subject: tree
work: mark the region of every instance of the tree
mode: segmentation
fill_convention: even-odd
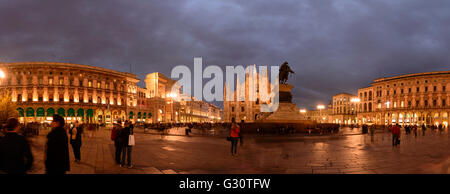
[[[8,90],[0,93],[0,124],[1,124],[5,123],[8,118],[13,117],[18,117],[18,112],[16,108],[16,103],[12,101],[12,96],[10,91]]]

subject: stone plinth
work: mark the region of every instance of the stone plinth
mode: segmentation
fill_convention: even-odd
[[[279,99],[279,106],[277,110],[275,112],[271,113],[264,113],[255,121],[257,122],[268,123],[294,123],[305,122],[306,120],[302,114],[300,114],[297,105],[293,104],[292,102],[292,98],[291,89],[294,87],[288,84],[280,84],[279,89],[280,98]]]

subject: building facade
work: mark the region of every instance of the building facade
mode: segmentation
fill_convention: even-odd
[[[42,62],[26,62],[22,63],[13,63],[1,64],[0,67],[5,74],[1,84],[1,89],[10,91],[12,95],[12,101],[16,102],[21,122],[50,122],[53,114],[58,114],[64,116],[68,122],[72,122],[76,120],[91,123],[111,123],[118,120],[124,120],[128,119],[135,120],[135,116],[137,103],[137,86],[138,78],[133,74],[120,72],[98,67],[77,64]]]
[[[341,93],[334,96],[333,95],[332,104],[332,112],[331,117],[332,123],[341,124],[355,124],[356,122],[356,109],[357,103],[354,99],[358,98],[356,97],[358,96],[346,93]]]
[[[147,74],[145,81],[147,87],[146,89],[149,97],[147,100],[152,107],[151,109],[156,118],[150,122],[156,123],[159,122],[178,122],[182,123],[193,122],[222,122],[222,112],[219,107],[207,102],[196,100],[191,96],[180,94],[179,90],[180,88],[175,86],[176,81],[169,78],[163,74],[158,72]],[[177,92],[171,92],[174,85],[177,89]]]
[[[326,109],[310,110],[309,110],[301,114],[305,114],[306,120],[312,121],[318,123],[332,123],[333,115],[333,109],[331,104],[330,103]]]
[[[267,104],[269,101],[261,101],[261,95],[259,90],[260,80],[266,80],[267,91],[271,91],[270,83],[268,77],[268,71],[263,75],[256,73],[251,74],[247,71],[245,75],[245,81],[242,85],[238,84],[235,85],[236,90],[230,90],[231,87],[226,85],[224,87],[224,93],[223,112],[224,122],[230,122],[234,121],[239,122],[254,122],[260,117],[258,117],[261,113],[261,104]],[[254,91],[256,96],[256,100],[251,100],[250,91]],[[231,101],[226,99],[229,92],[233,97]],[[243,93],[245,97],[242,99],[237,98]],[[251,83],[256,83],[252,86],[255,88],[251,88]],[[240,82],[238,80],[236,83]]]
[[[121,72],[103,68],[79,64],[48,62],[25,62],[21,63],[10,63],[0,64],[0,69],[6,76],[0,80],[0,90],[11,92],[12,101],[16,103],[20,122],[51,122],[53,114],[60,114],[70,123],[76,121],[87,123],[102,123],[109,124],[119,121],[129,120],[133,122],[149,123],[166,122],[181,122],[179,112],[181,106],[180,102],[174,102],[167,90],[175,81],[169,79],[160,73],[148,74],[162,76],[157,78],[156,84],[151,81],[152,76],[147,76],[146,81],[147,88],[138,87],[139,80],[135,74]],[[213,119],[207,121],[217,121],[221,119],[221,115],[215,115]],[[205,115],[212,114],[207,107]],[[216,107],[210,110],[221,113]],[[209,107],[213,105],[203,102]]]
[[[384,78],[375,79],[369,87],[359,89],[358,94],[360,101],[358,105],[358,114],[357,119],[359,123],[389,124],[414,125],[418,124],[435,125],[442,124],[448,127],[448,117],[450,110],[449,102],[450,100],[450,93],[448,89],[450,86],[450,71],[441,71],[439,72],[431,72],[411,74]]]

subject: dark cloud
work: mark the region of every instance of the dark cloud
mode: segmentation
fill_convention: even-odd
[[[137,0],[117,1],[96,1],[74,0],[64,1],[0,0],[0,61],[54,61],[69,62],[93,65],[124,71],[131,71],[143,79],[146,73],[158,71],[169,75],[172,67],[182,64],[192,66],[194,56],[202,56],[206,65],[243,65],[248,64],[279,65],[287,59],[296,73],[290,82],[294,85],[294,101],[301,107],[311,108],[320,103],[328,103],[332,95],[342,92],[355,93],[358,88],[367,86],[374,79],[378,77],[428,71],[449,70],[450,20],[450,2],[445,0],[424,1],[420,0],[400,0],[358,1],[354,0],[304,1],[291,0],[277,1],[240,1],[236,0],[218,1]]]

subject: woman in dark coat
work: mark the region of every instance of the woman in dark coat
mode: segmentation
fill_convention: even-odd
[[[74,126],[69,130],[70,138],[70,143],[72,146],[75,159],[75,162],[79,163],[81,159],[81,151],[80,151],[82,143],[81,136],[82,132],[82,128],[79,124],[77,120]]]
[[[46,153],[45,165],[47,174],[64,174],[68,171],[70,171],[69,150],[68,141],[68,137],[64,128],[64,118],[58,115],[53,115],[53,121],[51,125],[52,129],[47,136]]]

